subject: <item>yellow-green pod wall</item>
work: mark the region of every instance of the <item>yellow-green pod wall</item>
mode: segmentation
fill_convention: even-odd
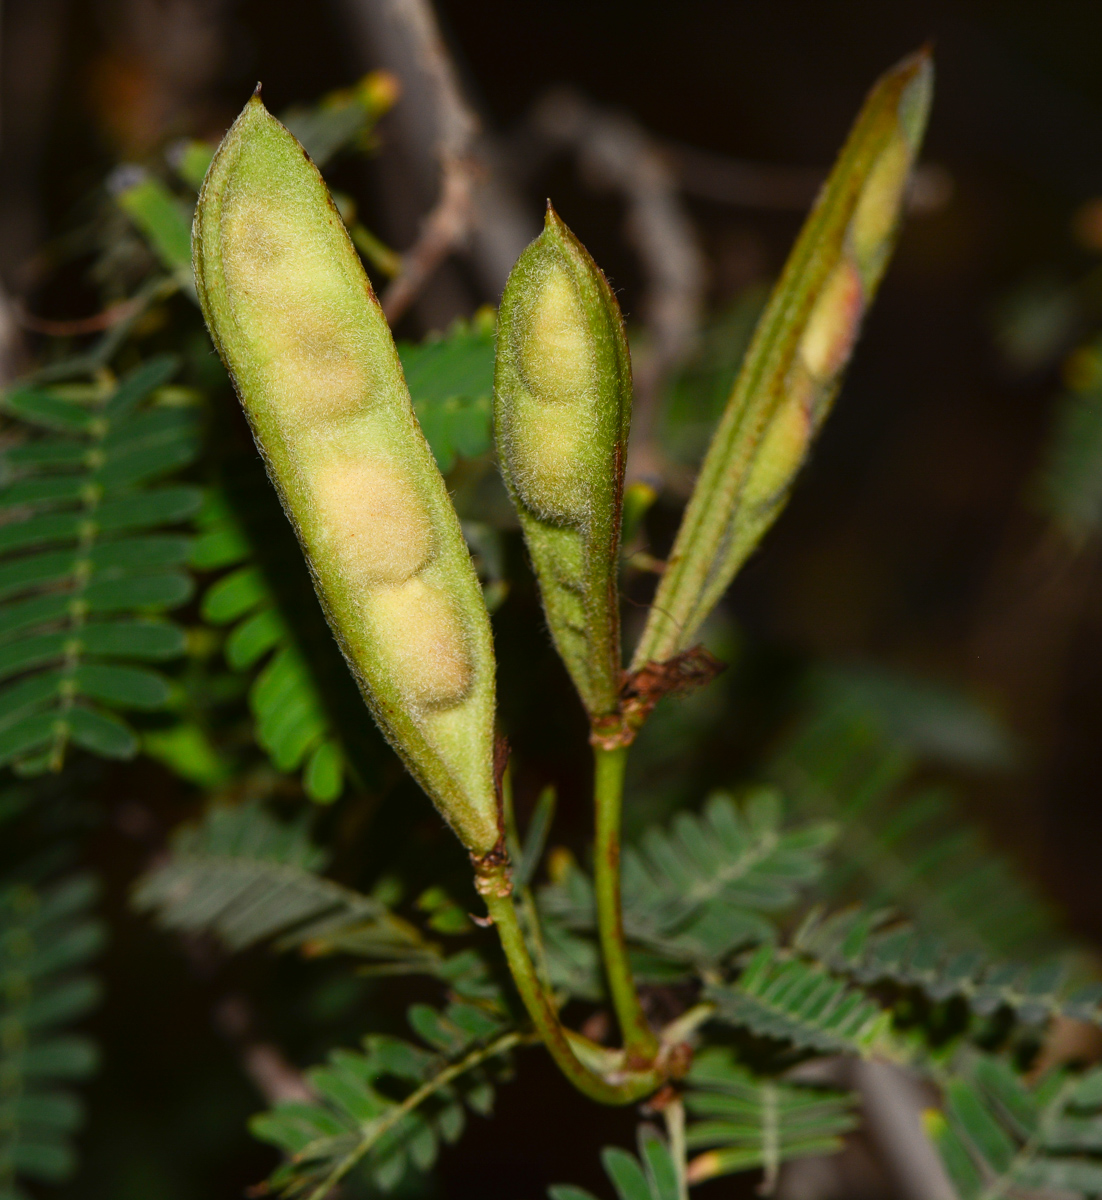
[[[294,137],[254,97],[230,130],[212,161],[196,211],[192,242],[196,284],[209,329],[237,390],[281,500],[298,534],[330,623],[380,727],[475,857],[491,854],[500,840],[493,776],[494,663],[489,623],[480,587],[442,479],[415,418],[391,333],[322,178]]]
[[[904,203],[906,184],[922,140],[932,91],[932,64],[925,50],[906,59],[880,79],[867,98],[836,163],[807,220],[760,321],[703,464],[632,662],[633,671],[688,651],[705,619],[785,504],[794,479],[830,409],[867,312],[889,261]]]
[[[495,388],[495,433],[501,469],[517,509],[538,580],[551,633],[595,726],[618,713],[621,664],[617,583],[623,474],[631,406],[630,362],[621,314],[610,286],[583,247],[549,205],[543,233],[521,254],[506,285],[499,312]]]

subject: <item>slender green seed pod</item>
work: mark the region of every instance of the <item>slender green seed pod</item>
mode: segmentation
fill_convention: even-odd
[[[633,670],[670,659],[691,646],[700,626],[783,507],[796,474],[830,408],[858,334],[893,249],[906,183],[924,132],[932,90],[932,63],[924,50],[900,63],[874,86],[799,237],[758,326],[722,418],[712,440],[632,663]]]
[[[379,726],[474,856],[494,856],[500,838],[493,775],[494,660],[488,619],[481,591],[440,473],[417,423],[390,331],[322,178],[292,135],[253,97],[227,135],[210,165],[196,212],[192,241],[196,282],[208,328],[229,371],[276,489],[298,534],[330,623]]]
[[[551,633],[594,724],[617,719],[621,667],[617,577],[624,464],[631,408],[631,366],[621,314],[609,284],[580,243],[549,205],[543,233],[523,251],[509,278],[500,304],[495,379],[495,430],[500,466],[516,507],[538,579]]]

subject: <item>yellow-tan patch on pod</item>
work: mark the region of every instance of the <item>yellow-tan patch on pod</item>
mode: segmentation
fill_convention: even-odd
[[[772,501],[790,485],[807,451],[812,431],[808,402],[811,382],[801,371],[802,379],[797,379],[764,431],[739,499],[741,504],[751,508]]]
[[[594,433],[593,414],[588,404],[550,405],[526,397],[516,402],[505,444],[509,470],[518,493],[526,505],[544,518],[577,523],[587,516],[589,503],[585,460],[591,451]]]
[[[554,264],[544,268],[545,273],[527,315],[527,330],[521,346],[521,367],[526,380],[538,399],[548,404],[586,401],[595,383],[593,357],[585,314],[573,283],[564,267]]]
[[[318,465],[311,475],[310,487],[316,525],[328,553],[334,556],[348,580],[364,585],[397,585],[405,582],[427,563],[434,549],[430,516],[415,486],[401,468],[383,460],[363,460],[341,456]]]
[[[810,374],[821,382],[829,381],[843,367],[851,352],[863,312],[863,289],[860,276],[855,266],[847,260],[841,260],[830,274],[813,306],[798,347],[799,355]]]
[[[274,415],[289,434],[296,428],[332,420],[359,411],[370,399],[371,373],[353,334],[335,321],[322,318],[313,310],[278,312],[270,322],[269,335],[274,352],[267,365]]]
[[[397,586],[372,589],[363,597],[364,609],[374,631],[374,640],[389,676],[414,707],[425,709],[449,708],[461,702],[471,687],[473,667],[463,628],[451,598],[440,588],[417,576]]]
[[[878,269],[888,249],[888,242],[899,216],[903,193],[911,163],[911,151],[905,139],[897,134],[880,154],[866,180],[855,208],[849,230],[849,235],[853,251],[862,270],[868,272]]]

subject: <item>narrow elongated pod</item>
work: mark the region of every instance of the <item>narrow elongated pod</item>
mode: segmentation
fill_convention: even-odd
[[[500,307],[495,378],[495,433],[501,470],[516,507],[538,578],[550,631],[596,728],[618,717],[621,664],[617,578],[624,465],[631,410],[631,376],[629,354],[620,310],[609,284],[581,244],[549,205],[543,232],[520,256],[507,282]]]
[[[226,136],[211,164],[196,211],[192,246],[197,289],[209,329],[234,383],[275,487],[301,541],[331,627],[382,730],[476,859],[496,861],[500,834],[493,777],[494,663],[488,617],[480,587],[442,479],[416,420],[389,328],[324,183],[298,142],[254,96]]]
[[[639,671],[649,662],[666,662],[691,646],[699,627],[784,505],[794,478],[831,406],[864,316],[881,279],[893,247],[908,176],[924,132],[932,89],[932,63],[924,50],[900,63],[874,86],[799,237],[761,319],[700,472],[631,666]]]

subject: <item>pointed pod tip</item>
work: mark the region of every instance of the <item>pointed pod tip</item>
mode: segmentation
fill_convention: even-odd
[[[545,214],[544,233],[554,234],[560,238],[567,238],[573,240],[573,235],[569,228],[557,212],[549,198],[546,207]]]
[[[934,44],[933,40],[928,40],[917,49],[905,57],[888,72],[888,76],[897,79],[905,88],[912,85],[916,79],[921,79],[924,85],[928,86],[933,72],[933,60]]]

